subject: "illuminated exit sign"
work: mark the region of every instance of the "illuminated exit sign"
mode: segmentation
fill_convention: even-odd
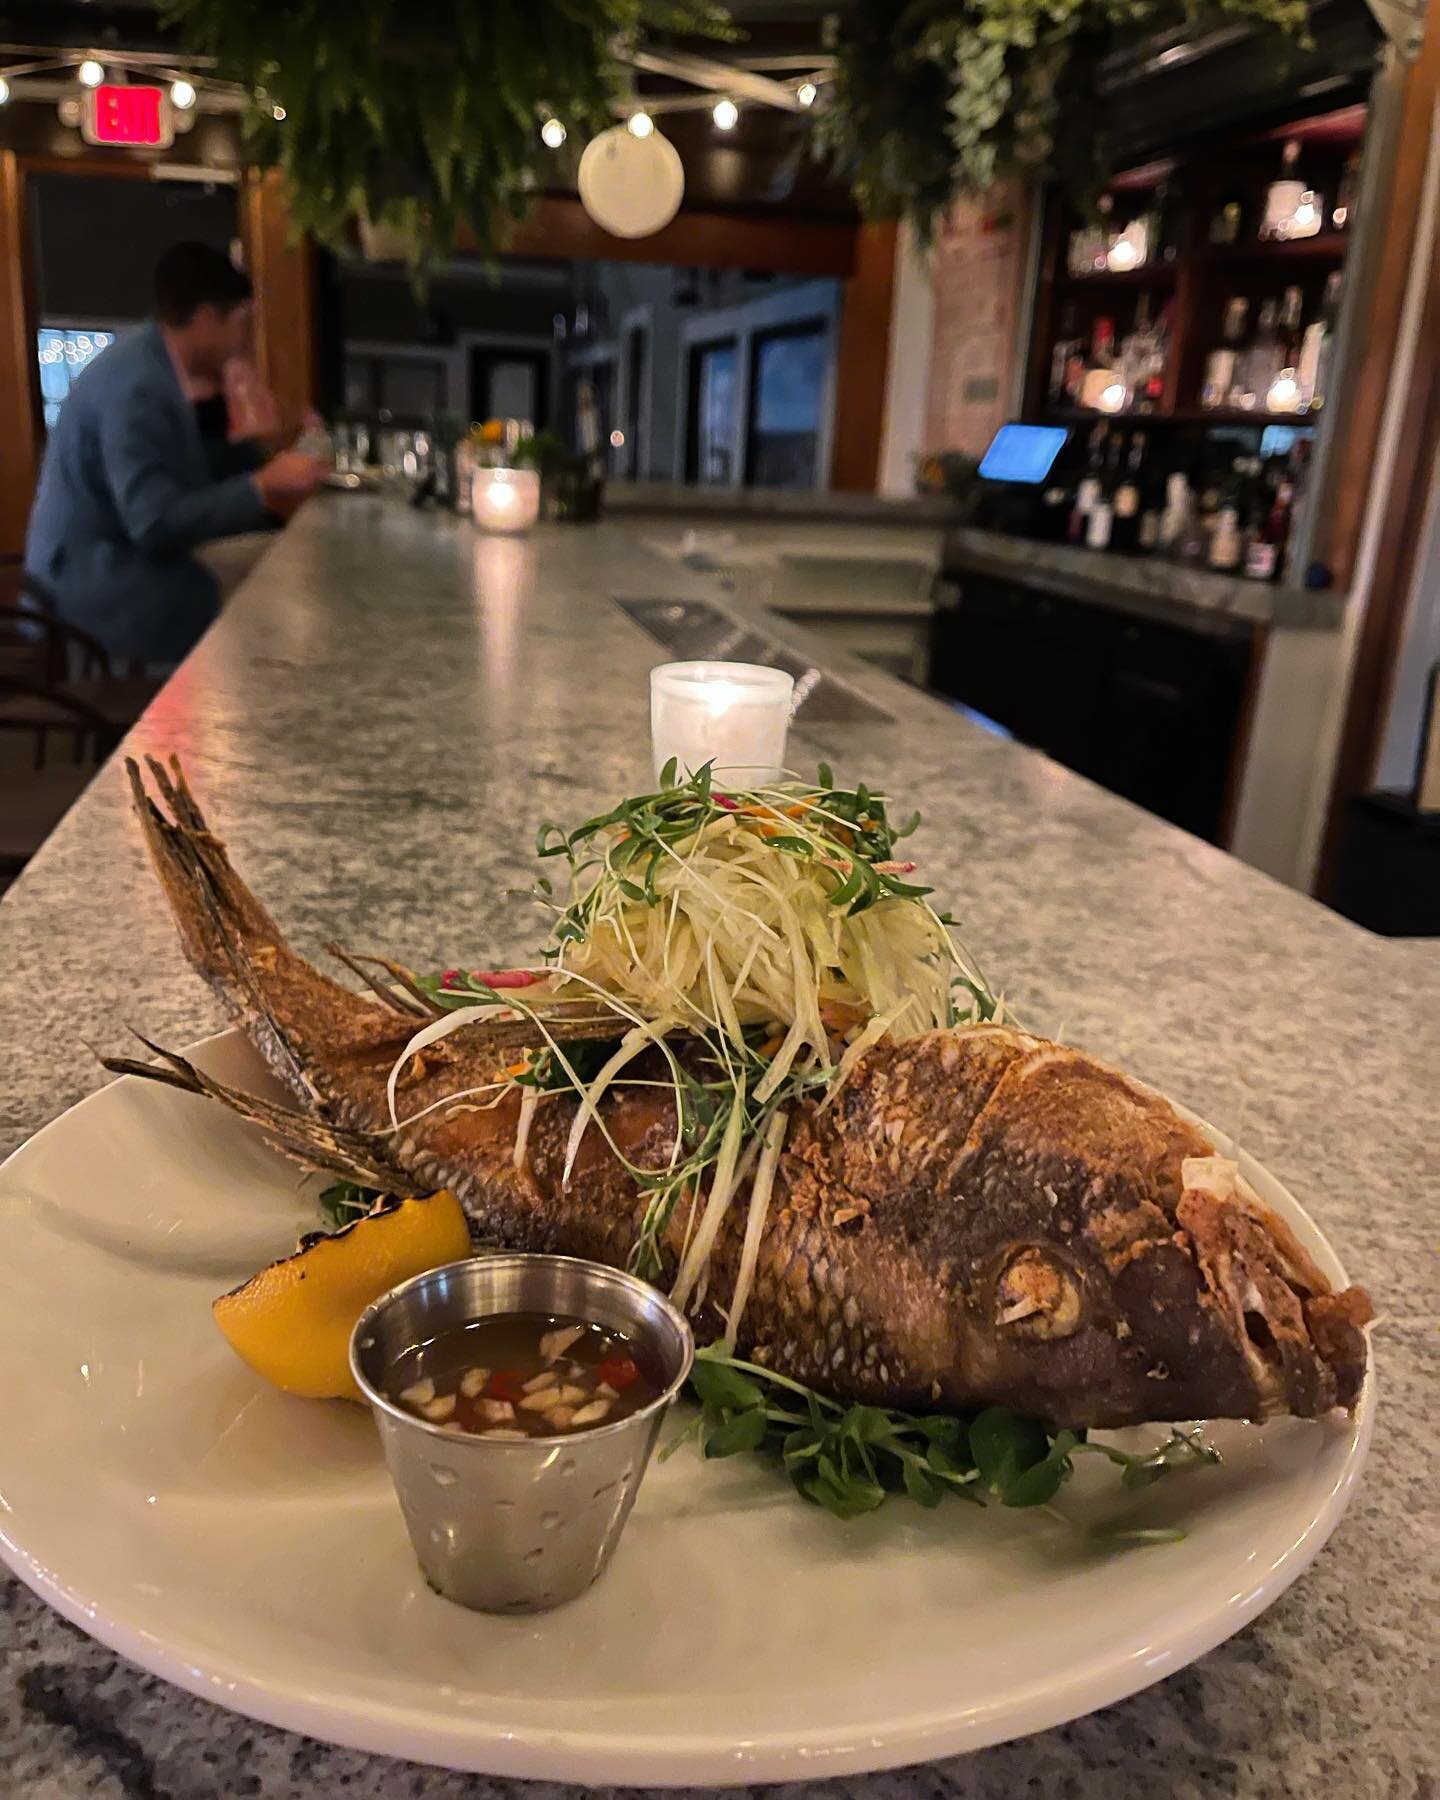
[[[173,142],[173,122],[168,97],[159,86],[103,84],[84,93],[81,133],[87,142],[97,145],[121,145],[166,148]]]

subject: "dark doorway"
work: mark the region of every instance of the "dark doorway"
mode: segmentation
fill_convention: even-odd
[[[550,357],[546,351],[479,346],[473,349],[470,356],[470,411],[474,419],[504,418],[529,419],[538,431],[550,423]]]
[[[821,418],[827,371],[826,333],[822,323],[810,322],[758,334],[754,341],[749,426],[746,456],[746,484],[759,487],[805,489],[817,486]]]
[[[689,377],[688,439],[686,449],[686,478],[698,484],[727,485],[735,482],[740,472],[736,466],[735,449],[738,397],[738,350],[734,339],[693,348],[690,354]]]

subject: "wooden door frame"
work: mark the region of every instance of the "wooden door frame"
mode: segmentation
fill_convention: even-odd
[[[1354,322],[1360,350],[1345,382],[1353,403],[1334,491],[1344,518],[1332,521],[1332,530],[1346,533],[1352,566],[1364,532],[1372,533],[1376,551],[1365,582],[1364,612],[1357,626],[1315,886],[1318,897],[1327,899],[1335,893],[1340,845],[1348,802],[1369,790],[1374,781],[1418,569],[1440,440],[1440,231],[1430,243],[1429,268],[1418,272],[1422,282],[1411,364],[1402,394],[1392,392],[1406,309],[1415,289],[1412,255],[1440,142],[1440,12],[1431,11],[1420,56],[1409,68],[1402,93],[1398,138],[1367,316]],[[1395,452],[1380,493],[1371,475],[1386,430],[1392,434]]]

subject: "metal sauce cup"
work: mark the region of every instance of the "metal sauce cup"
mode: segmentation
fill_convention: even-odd
[[[605,1569],[622,1532],[670,1403],[689,1376],[694,1348],[689,1324],[659,1292],[633,1276],[599,1264],[551,1255],[515,1254],[468,1259],[416,1276],[372,1304],[357,1322],[350,1344],[350,1369],[374,1412],[390,1472],[422,1572],[436,1593],[473,1609],[513,1613],[542,1611],[582,1594]],[[640,1341],[657,1368],[664,1391],[651,1404],[622,1420],[551,1437],[512,1441],[447,1432],[390,1401],[382,1386],[401,1359],[454,1327],[493,1316],[527,1312],[575,1316]]]

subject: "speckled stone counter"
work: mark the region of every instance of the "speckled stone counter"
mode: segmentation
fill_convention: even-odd
[[[1109,1711],[1036,1738],[933,1767],[790,1790],[821,1796],[1183,1800],[1215,1794],[1432,1800],[1440,1784],[1434,1657],[1440,1605],[1434,1438],[1440,1197],[1434,1141],[1440,1102],[1440,946],[1389,944],[872,670],[839,668],[897,721],[798,733],[793,759],[828,758],[924,810],[919,848],[977,955],[1031,1019],[1131,1068],[1235,1133],[1305,1201],[1379,1301],[1380,1412],[1369,1470],[1346,1519],[1316,1564],[1257,1623],[1189,1669]],[[334,937],[390,948],[425,967],[470,943],[499,959],[534,943],[528,851],[538,817],[580,815],[646,776],[646,671],[662,654],[608,602],[611,593],[713,595],[712,578],[676,569],[640,548],[640,523],[544,529],[527,541],[477,540],[466,523],[378,501],[336,497],[312,503],[279,540],[134,734],[134,749],[180,752],[245,871],[307,954]],[[0,1714],[6,1800],[197,1800],[236,1795],[499,1800],[521,1786],[389,1763],[305,1741],[216,1710],[115,1659],[13,1584],[4,1589]],[[110,766],[0,906],[0,1151],[6,1151],[103,1080],[91,1047],[120,1048],[132,1022],[175,1044],[215,1028],[219,1012],[183,963]],[[798,626],[777,631],[810,651]]]
[[[1270,584],[1175,563],[1159,557],[1129,556],[1011,536],[967,526],[954,526],[945,533],[945,572],[962,576],[965,570],[1004,577],[1035,588],[1147,616],[1171,619],[1190,624],[1227,620],[1319,631],[1338,631],[1343,618],[1345,598],[1340,592]]]

